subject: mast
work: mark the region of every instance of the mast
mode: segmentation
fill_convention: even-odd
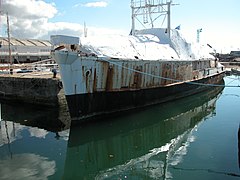
[[[132,24],[131,35],[135,35],[135,21],[134,8],[134,0],[131,0],[132,16],[131,19],[132,17]]]
[[[159,18],[163,18],[162,23],[163,24],[165,20],[165,19],[167,15],[167,23],[166,32],[169,37],[170,37],[171,29],[171,6],[174,5],[179,5],[177,4],[173,4],[172,1],[173,0],[131,0],[132,17],[132,21],[131,34],[134,35],[135,35],[136,29],[136,21],[138,21],[145,29],[147,25],[151,27],[152,28],[154,28],[154,25],[155,21],[161,19]],[[140,16],[142,16],[142,19],[139,19]]]
[[[11,46],[10,42],[11,44],[10,39],[10,31],[9,24],[9,20],[8,11],[6,15],[7,15],[7,28],[8,42],[9,58],[9,62],[11,66],[12,64],[11,50]]]
[[[178,5],[172,3],[172,0],[131,0],[132,17],[132,21],[131,34],[134,35],[135,35],[136,29],[136,21],[137,21],[145,28],[147,27],[145,26],[150,26],[152,29],[154,26],[155,21],[161,18],[163,18],[163,23],[165,20],[166,15],[167,17],[167,27],[166,32],[170,38],[171,22],[171,6],[174,5]],[[139,19],[140,16],[142,16],[142,19]]]
[[[87,29],[88,31],[85,21],[84,23],[84,37],[87,37]]]
[[[168,18],[167,29],[167,33],[170,39],[171,22],[171,5],[172,1],[169,2],[167,2],[167,14]]]

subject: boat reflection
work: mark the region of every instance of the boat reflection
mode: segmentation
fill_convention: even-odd
[[[194,139],[192,133],[204,119],[215,115],[215,110],[216,102],[223,88],[213,88],[210,91],[172,102],[152,107],[143,111],[133,114],[131,114],[109,120],[71,127],[70,132],[64,170],[63,179],[123,179],[127,178],[134,179],[159,179],[170,178],[171,174],[168,169],[169,164],[175,165],[181,161],[181,157],[187,151],[187,147]]]

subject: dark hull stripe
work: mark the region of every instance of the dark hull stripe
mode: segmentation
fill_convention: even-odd
[[[104,115],[118,112],[132,109],[169,101],[184,97],[204,91],[210,88],[214,88],[216,87],[202,86],[189,84],[185,83],[169,86],[153,88],[130,91],[103,92],[97,92],[86,94],[67,95],[66,97],[68,104],[69,110],[72,120],[79,120],[83,121],[95,117],[99,117]],[[218,84],[223,82],[224,73],[217,75],[199,80],[193,81],[198,83],[213,84]]]

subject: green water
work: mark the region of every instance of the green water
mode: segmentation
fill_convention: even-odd
[[[76,180],[101,179],[137,179],[191,179],[206,179],[240,179],[239,160],[239,138],[238,134],[240,119],[240,88],[213,88],[206,92],[172,102],[154,106],[127,114],[123,113],[121,116],[83,125],[74,125],[69,130],[70,123],[69,118],[65,113],[54,110],[44,109],[37,107],[1,103],[0,141],[0,179],[12,180],[17,179],[57,179]],[[236,76],[225,77],[225,85],[240,85],[240,78]]]

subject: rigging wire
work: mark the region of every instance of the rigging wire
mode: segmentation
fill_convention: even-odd
[[[204,86],[217,87],[240,87],[238,84],[238,86],[234,85],[228,85],[212,84],[208,84],[202,83],[192,82],[179,80],[170,78],[164,77],[157,75],[155,75],[144,72],[134,69],[124,66],[116,62],[113,62],[104,58],[105,59],[100,59],[114,65],[118,66],[131,71],[139,73],[145,75],[150,76],[156,78],[172,81],[182,83],[194,85]]]

